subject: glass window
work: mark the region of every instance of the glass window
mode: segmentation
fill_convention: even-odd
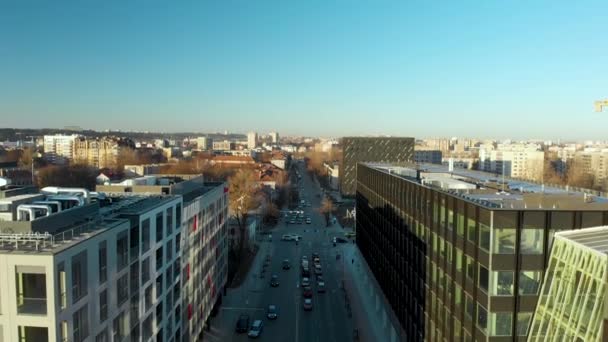
[[[489,273],[488,269],[481,265],[479,265],[479,287],[487,293],[488,292],[489,278]]]
[[[444,258],[446,257],[445,242],[445,240],[443,238],[439,237],[439,249],[441,257]]]
[[[128,265],[129,260],[128,251],[129,246],[128,243],[128,231],[124,231],[119,233],[117,237],[116,245],[117,261],[117,271],[121,270]]]
[[[460,211],[457,215],[457,235],[463,238],[464,238],[465,230],[465,218],[463,213],[461,212]]]
[[[522,271],[519,275],[519,295],[537,295],[542,281],[542,271]]]
[[[467,270],[466,275],[470,280],[474,280],[475,266],[472,258],[468,256],[466,256],[466,262]]]
[[[142,231],[142,253],[145,253],[150,247],[150,219],[145,219],[142,223],[141,227]]]
[[[473,319],[474,316],[475,318],[475,305],[476,303],[474,302],[472,297],[468,295],[465,295],[465,314],[469,319]]]
[[[474,243],[476,240],[476,215],[475,206],[471,204],[467,204],[467,234],[468,240]]]
[[[543,254],[544,236],[544,229],[521,229],[521,241],[520,245],[522,254]]]
[[[487,311],[481,304],[477,304],[477,324],[478,328],[479,328],[487,334],[487,322],[488,324],[487,317]]]
[[[88,290],[87,275],[87,253],[88,252],[84,251],[72,257],[72,303],[76,303],[78,300],[87,295]]]
[[[434,233],[432,233],[433,250],[433,252],[437,253],[438,251],[438,244],[437,235]]]
[[[491,290],[490,295],[497,296],[508,296],[513,295],[514,273],[513,271],[491,271]]]
[[[454,318],[453,320],[454,324],[453,327],[454,331],[453,334],[454,340],[459,340],[459,339],[461,336],[461,322],[457,319]]]
[[[175,222],[176,228],[178,228],[181,226],[182,208],[182,204],[180,203],[176,205],[176,224]]]
[[[454,287],[455,288],[454,295],[454,301],[455,305],[457,308],[461,306],[462,306],[462,300],[463,292],[462,287],[458,286],[460,285],[455,284]]]
[[[172,233],[173,227],[173,207],[171,207],[166,210],[166,235],[168,236]]]
[[[99,280],[100,284],[103,284],[107,279],[107,246],[106,241],[103,241],[99,243],[98,250],[99,276]]]
[[[504,228],[494,228],[493,235],[494,235],[493,248],[493,254],[514,254],[515,252],[516,233],[516,229]]]
[[[455,259],[456,267],[456,271],[458,272],[462,272],[463,264],[463,253],[460,249],[456,248],[456,261]]]
[[[158,213],[156,216],[156,242],[160,242],[163,238],[163,213]]]
[[[81,342],[85,340],[89,335],[88,322],[87,311],[88,313],[88,304],[85,304],[84,306],[73,314],[73,342]]]
[[[163,264],[163,248],[162,246],[157,249],[155,254],[156,260],[156,271],[158,271],[162,268]]]
[[[533,313],[534,312],[519,312],[517,315],[517,332],[518,336],[527,336],[528,334],[528,330]]]
[[[490,329],[489,336],[511,336],[512,332],[512,318],[513,312],[499,312],[497,313],[491,313],[490,324]]]
[[[128,283],[128,276],[129,274],[127,273],[117,280],[116,288],[117,294],[117,305],[119,306],[123,303],[128,299],[129,290]]]
[[[490,226],[484,224],[480,222],[479,227],[479,247],[483,250],[489,253],[490,249],[490,244],[491,230]]]
[[[150,258],[148,257],[142,261],[142,284],[147,282],[150,278]]]
[[[449,269],[451,269],[452,263],[452,244],[446,241],[445,243],[446,249],[446,259]]]
[[[156,279],[156,299],[159,299],[161,296],[163,292],[163,274],[160,274]]]

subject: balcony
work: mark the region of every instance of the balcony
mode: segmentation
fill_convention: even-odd
[[[31,273],[19,272],[25,269],[29,272],[39,271],[40,270],[32,270],[38,267],[18,267],[16,275],[17,301],[17,310],[18,314],[31,315],[47,315],[46,276],[44,273]],[[40,271],[45,271],[42,268]]]

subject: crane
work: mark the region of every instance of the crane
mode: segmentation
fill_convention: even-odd
[[[595,101],[594,105],[596,113],[597,112],[602,112],[602,111],[604,108],[608,108],[608,99],[604,99],[604,100]]]

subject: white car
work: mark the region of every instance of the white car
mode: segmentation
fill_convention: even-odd
[[[263,327],[263,322],[260,320],[255,320],[252,325],[248,333],[248,336],[254,338],[255,338],[259,337],[262,331]]]
[[[309,278],[305,277],[303,278],[302,279],[302,287],[306,287],[310,286],[310,282]]]

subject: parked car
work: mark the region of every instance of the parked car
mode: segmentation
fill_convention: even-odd
[[[306,287],[310,286],[310,281],[308,277],[304,277],[303,279],[302,277],[302,287]]]
[[[306,311],[311,311],[313,307],[312,303],[312,299],[310,298],[305,298],[303,304],[303,309]]]
[[[325,283],[322,281],[318,281],[317,284],[317,292],[322,293],[326,292],[325,291]]]
[[[306,218],[305,222],[307,223],[305,224],[311,224],[311,219],[310,218]]]
[[[291,266],[290,263],[291,262],[287,259],[285,259],[284,261],[283,259],[282,266],[283,270],[289,270]]]
[[[260,320],[255,320],[251,326],[251,327],[248,333],[248,336],[252,338],[256,338],[260,336],[263,328],[263,322]]]
[[[248,315],[246,314],[241,314],[238,319],[237,321],[236,328],[236,332],[238,333],[242,333],[247,332],[247,330],[249,327],[249,323],[250,319]]]
[[[267,318],[273,320],[278,318],[278,311],[276,306],[274,305],[269,305],[267,309]]]
[[[271,280],[270,285],[273,287],[278,287],[279,285],[278,276],[273,274],[271,277]]]

